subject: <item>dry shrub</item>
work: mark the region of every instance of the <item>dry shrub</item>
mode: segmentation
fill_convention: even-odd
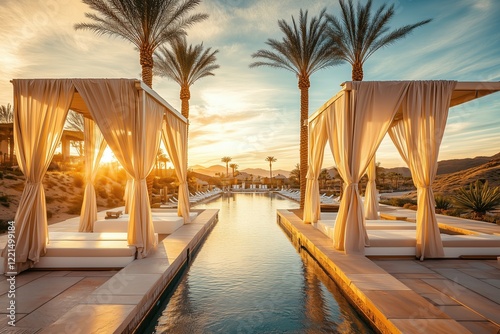
[[[83,175],[80,173],[76,173],[74,174],[73,175],[73,185],[78,188],[79,188],[83,187],[85,183]]]

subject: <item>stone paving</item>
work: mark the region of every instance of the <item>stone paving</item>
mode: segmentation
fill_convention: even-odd
[[[170,235],[160,235],[157,249],[146,258],[134,261],[121,270],[29,270],[21,273],[15,277],[15,298],[10,298],[9,293],[10,285],[6,278],[0,281],[0,333],[131,333],[137,327],[175,275],[206,236],[218,219],[218,210],[202,210],[192,222],[184,225]],[[75,218],[49,226],[49,230],[60,231],[75,231]],[[8,311],[9,300],[15,300],[15,327],[9,325]],[[0,239],[5,244],[5,234]]]
[[[411,258],[369,258],[357,255],[348,255],[334,250],[330,239],[311,225],[302,223],[299,211],[278,210],[278,221],[292,233],[292,241],[312,254],[348,297],[374,326],[385,333],[500,333],[500,263],[498,259],[428,259],[421,261]],[[471,233],[499,234],[500,230],[499,225],[438,215],[438,221],[442,229]],[[407,216],[410,220],[414,219],[415,211],[389,207],[383,208],[397,215]]]

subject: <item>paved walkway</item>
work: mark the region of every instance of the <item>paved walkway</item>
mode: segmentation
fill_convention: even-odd
[[[292,232],[292,241],[307,249],[320,263],[345,293],[382,332],[399,333],[500,333],[500,260],[473,260],[469,259],[437,260],[428,259],[422,262],[412,258],[383,258],[371,259],[357,255],[347,255],[333,249],[331,239],[309,224],[304,224],[296,214],[287,210],[278,210],[278,216]],[[443,229],[465,231],[469,234],[485,233],[490,234],[500,234],[500,225],[438,215],[438,221]],[[381,211],[414,219],[416,211],[384,206]]]
[[[218,210],[203,210],[191,223],[184,225],[170,235],[160,235],[158,248],[146,258],[134,261],[121,270],[102,270],[97,271],[79,270],[29,270],[21,273],[15,277],[15,297],[9,297],[10,284],[6,278],[0,281],[0,333],[130,333],[136,328],[176,273],[189,258],[190,254],[205,237],[217,220]],[[78,217],[49,226],[49,230],[60,231],[76,231]],[[7,307],[11,300],[15,301],[15,327],[9,325],[9,311]],[[0,237],[0,244],[5,244],[6,235]],[[101,212],[99,218],[105,215]]]

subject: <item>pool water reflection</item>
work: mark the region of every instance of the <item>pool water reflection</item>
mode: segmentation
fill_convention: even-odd
[[[370,329],[342,296],[335,285],[313,259],[304,251],[298,252],[276,222],[276,209],[297,208],[297,203],[273,195],[235,193],[195,208],[220,208],[219,220],[189,266],[185,274],[163,302],[162,308],[145,333],[372,333]]]

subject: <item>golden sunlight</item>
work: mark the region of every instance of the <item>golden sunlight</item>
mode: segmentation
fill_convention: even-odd
[[[112,162],[116,162],[117,160],[114,154],[108,145],[105,150],[101,159],[100,164],[103,164]]]

